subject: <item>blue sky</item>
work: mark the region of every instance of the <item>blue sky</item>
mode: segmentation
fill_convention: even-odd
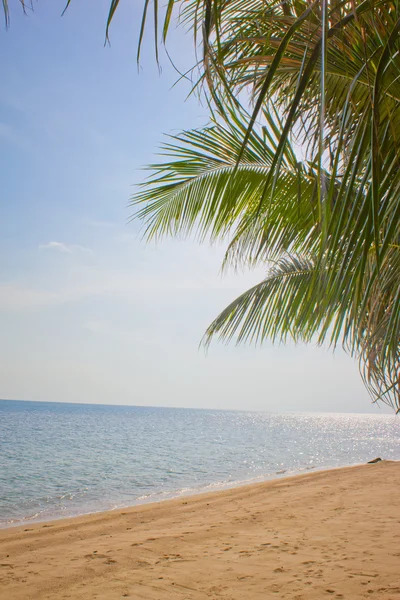
[[[141,240],[139,222],[128,223],[131,212],[127,204],[136,184],[145,178],[141,166],[153,162],[163,134],[206,124],[207,114],[194,97],[186,99],[190,88],[183,82],[174,86],[177,75],[165,56],[161,57],[161,74],[155,64],[151,25],[148,29],[140,70],[136,64],[136,48],[142,3],[122,2],[111,29],[111,46],[103,47],[108,0],[89,3],[75,1],[62,19],[63,2],[39,0],[33,13],[24,16],[16,0],[11,5],[11,29],[0,33],[3,68],[0,96],[0,141],[2,170],[0,296],[1,355],[0,398],[58,401],[269,410],[376,411],[361,383],[356,363],[343,353],[302,346],[243,348],[213,343],[207,355],[197,347],[207,324],[228,302],[262,276],[262,271],[221,276],[219,272],[222,249],[179,239],[146,246]],[[193,62],[191,39],[178,30],[170,33],[169,51],[182,71]]]

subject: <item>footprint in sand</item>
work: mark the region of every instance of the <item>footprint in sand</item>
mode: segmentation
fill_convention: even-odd
[[[164,555],[158,560],[157,560],[155,564],[159,564],[160,562],[167,561],[177,561],[182,560],[182,556],[179,554],[173,554],[169,555]],[[149,564],[151,563],[146,563]]]
[[[115,562],[117,561],[112,561],[109,556],[106,555],[108,554],[100,554],[96,551],[95,550],[92,554],[88,554],[84,555],[85,558],[92,559],[92,560],[97,558],[100,559],[107,559],[107,561],[110,561]]]

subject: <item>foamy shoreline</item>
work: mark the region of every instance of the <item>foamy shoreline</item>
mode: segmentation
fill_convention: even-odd
[[[41,524],[62,521],[66,519],[73,519],[133,508],[163,502],[206,494],[219,492],[242,487],[309,474],[324,471],[330,471],[336,469],[349,468],[363,465],[364,463],[347,464],[336,466],[311,466],[296,470],[282,469],[282,470],[271,474],[261,475],[247,479],[212,483],[196,488],[187,488],[166,492],[157,492],[135,499],[132,503],[112,506],[101,506],[97,509],[79,510],[67,514],[63,514],[56,512],[52,514],[46,514],[42,516],[38,513],[32,516],[28,516],[10,521],[0,521],[0,531],[18,527],[25,527],[36,524]]]
[[[399,559],[400,521],[398,514],[398,492],[400,484],[400,462],[382,462],[377,464],[333,469],[277,479],[216,492],[69,519],[12,528],[0,531],[0,600],[90,599],[111,600],[123,597],[179,600],[212,598],[264,600],[269,597],[317,600],[324,597],[357,599],[375,597],[396,600],[400,593],[398,570]]]

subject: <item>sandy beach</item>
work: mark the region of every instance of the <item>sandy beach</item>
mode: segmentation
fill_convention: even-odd
[[[27,525],[0,531],[0,600],[86,599],[112,600],[122,598],[143,599],[253,599],[284,598],[297,599],[345,598],[350,599],[369,598],[400,599],[400,517],[399,512],[400,462],[385,462],[313,473],[223,491],[71,519]]]

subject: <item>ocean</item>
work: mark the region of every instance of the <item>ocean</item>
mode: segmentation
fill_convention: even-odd
[[[54,519],[160,500],[182,495],[222,489],[231,486],[315,470],[364,463],[378,456],[385,459],[400,460],[400,419],[394,415],[305,413],[277,414],[254,412],[51,403],[44,402],[0,401],[0,528],[33,521]]]

